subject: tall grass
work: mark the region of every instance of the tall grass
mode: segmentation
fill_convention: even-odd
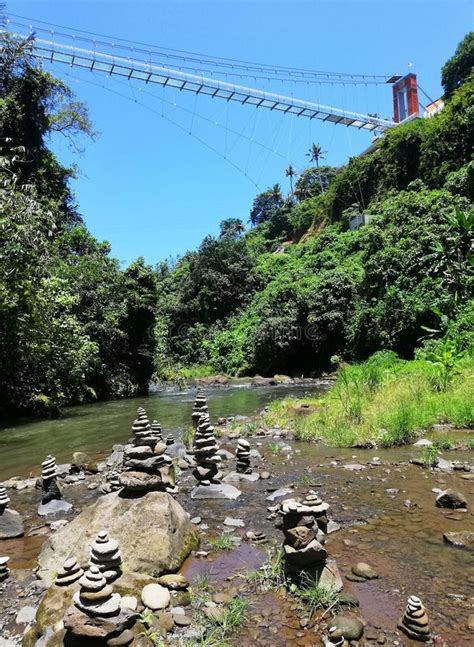
[[[443,373],[440,380],[440,367],[425,358],[409,361],[400,360],[393,352],[379,352],[362,364],[344,365],[339,369],[335,386],[322,397],[303,400],[307,404],[314,405],[316,411],[306,416],[296,416],[292,413],[296,402],[292,400],[285,400],[271,404],[267,418],[269,423],[293,429],[297,437],[302,440],[319,439],[332,446],[350,446],[356,444],[391,446],[405,444],[412,441],[423,431],[429,429],[434,423],[451,423],[458,427],[472,427],[474,423],[474,393],[473,388],[474,360],[467,356],[459,361],[449,380]]]

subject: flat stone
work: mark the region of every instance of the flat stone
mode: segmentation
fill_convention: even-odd
[[[170,594],[167,588],[158,584],[148,584],[143,589],[141,595],[142,604],[153,611],[164,609],[169,606],[170,600]]]
[[[271,501],[273,501],[277,499],[288,495],[293,493],[292,489],[288,487],[283,487],[276,490],[266,497],[266,500]]]
[[[303,568],[314,564],[323,562],[327,556],[327,552],[323,546],[314,538],[307,546],[298,550],[287,544],[284,544],[284,550],[287,561],[291,566]]]
[[[138,601],[136,597],[132,596],[122,596],[121,599],[120,603],[121,607],[129,609],[135,612],[138,606]]]
[[[66,612],[64,616],[64,627],[74,635],[81,638],[92,638],[107,639],[112,637],[131,627],[135,621],[135,613],[127,609],[121,609],[116,615],[109,617],[93,617],[84,613],[74,606],[71,606]]]
[[[423,438],[413,444],[414,447],[429,447],[433,445],[433,442],[427,439]]]
[[[379,577],[377,573],[368,563],[361,562],[354,565],[351,570],[355,576],[369,580],[373,579],[377,579]]]
[[[13,539],[24,535],[24,524],[21,515],[15,511],[7,508],[0,516],[0,539]]]
[[[361,464],[355,463],[353,464],[345,464],[344,463],[343,468],[348,470],[351,471],[360,471],[366,469],[366,466]]]
[[[341,592],[343,588],[343,582],[335,560],[328,558],[320,573],[318,579],[318,584],[326,590],[331,590],[337,593]]]
[[[28,624],[32,623],[35,619],[36,612],[36,608],[32,606],[23,606],[17,614],[14,621],[18,624]]]
[[[223,523],[227,526],[234,527],[245,527],[245,522],[241,519],[236,518],[226,517]]]
[[[240,490],[229,484],[222,483],[220,484],[211,484],[207,486],[199,485],[192,489],[191,496],[192,499],[227,499],[232,500],[238,498],[241,494]]]
[[[69,512],[73,508],[72,504],[62,499],[54,499],[45,504],[41,503],[38,507],[38,514],[41,516],[48,516],[53,515],[64,512]]]
[[[111,638],[107,641],[107,647],[125,647],[132,644],[135,638],[133,632],[127,629],[118,636]]]
[[[254,482],[259,480],[259,474],[255,472],[249,474],[241,473],[233,471],[224,477],[223,482],[237,482],[241,481]]]
[[[178,613],[180,614],[173,614],[174,621],[177,626],[186,627],[186,626],[190,626],[192,623],[192,619],[184,614]]]

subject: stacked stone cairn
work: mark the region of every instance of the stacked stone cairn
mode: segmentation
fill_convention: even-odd
[[[127,492],[144,492],[160,490],[175,492],[174,481],[174,471],[171,457],[165,454],[166,446],[157,436],[157,428],[153,429],[150,425],[145,409],[140,408],[136,419],[133,424],[132,429],[133,436],[130,444],[125,447],[123,467],[125,471],[120,474],[119,483]]]
[[[151,425],[151,431],[154,436],[155,437],[157,442],[162,442],[163,440],[162,431],[161,426],[158,421],[154,420]]]
[[[7,494],[6,488],[4,486],[0,486],[0,539],[9,539],[19,537],[24,534],[24,527],[21,515],[16,511],[8,509],[10,499]]]
[[[90,642],[95,645],[128,645],[132,643],[134,638],[132,632],[128,631],[136,621],[136,614],[130,610],[121,606],[121,597],[118,593],[114,593],[111,585],[107,581],[97,566],[91,566],[79,580],[80,590],[74,594],[72,606],[67,610],[64,619],[64,626],[66,630],[65,644],[70,644],[72,637],[77,645],[86,645]]]
[[[70,585],[74,583],[80,579],[83,575],[84,571],[79,565],[75,557],[69,557],[64,563],[62,568],[58,572],[55,581],[55,586],[65,587]]]
[[[165,442],[166,446],[168,446],[173,445],[175,441],[174,442],[174,437],[172,434],[168,434],[166,437]]]
[[[343,647],[345,642],[344,637],[340,631],[337,627],[331,627],[328,631],[328,637],[325,643],[325,647]]]
[[[10,571],[8,568],[8,562],[10,558],[6,556],[0,556],[0,583],[4,581],[9,577]]]
[[[116,491],[121,489],[120,479],[120,475],[119,474],[116,470],[112,470],[107,476],[107,481],[109,485],[109,491]]]
[[[221,456],[217,453],[219,449],[214,433],[214,428],[211,424],[208,414],[202,414],[198,424],[193,443],[193,453],[195,458],[196,466],[192,472],[200,486],[207,486],[220,483],[221,476],[219,469],[221,462]]]
[[[244,439],[239,439],[238,442],[236,452],[236,457],[237,461],[236,466],[236,472],[243,474],[252,474],[252,469],[250,463],[250,445],[248,441]]]
[[[196,397],[192,413],[192,420],[194,428],[197,429],[201,416],[208,414],[208,409],[207,402],[206,398],[202,389],[198,388]]]
[[[305,573],[318,581],[326,565],[328,554],[324,547],[328,521],[327,512],[330,504],[324,503],[315,493],[309,493],[303,501],[295,499],[286,499],[279,506],[277,510],[278,514],[276,524],[283,532],[285,536],[284,544],[285,568],[287,575],[291,578],[299,580]]]
[[[117,579],[122,573],[121,566],[122,560],[118,542],[108,536],[108,532],[102,529],[98,534],[91,547],[89,565],[97,567],[108,583],[110,583]]]
[[[398,626],[411,640],[426,641],[431,640],[431,633],[429,627],[429,621],[424,607],[420,599],[416,596],[409,596],[408,603],[404,614],[398,625]]]
[[[41,515],[53,514],[57,512],[67,511],[73,506],[62,499],[63,497],[57,481],[58,476],[55,457],[48,455],[42,464],[42,479],[41,483],[42,491],[42,497],[38,512]]]

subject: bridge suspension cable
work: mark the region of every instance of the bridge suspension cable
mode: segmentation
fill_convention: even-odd
[[[383,84],[388,83],[393,75],[389,74],[382,75],[333,72],[267,64],[216,56],[211,56],[199,53],[153,45],[118,37],[113,37],[90,31],[78,29],[73,29],[69,27],[35,19],[32,25],[31,19],[17,14],[9,14],[20,21],[8,19],[8,24],[35,32],[50,33],[56,40],[58,36],[85,42],[97,46],[125,50],[135,55],[146,55],[149,61],[153,57],[179,61],[184,64],[175,63],[178,68],[187,67],[192,70],[202,70],[203,65],[214,68],[217,73],[251,77],[255,79],[255,74],[266,74],[265,79],[286,80],[298,81],[323,83],[364,84]],[[194,64],[185,67],[184,63]],[[46,25],[48,29],[37,25]]]
[[[240,85],[201,75],[193,74],[141,60],[76,47],[50,40],[34,39],[32,44],[34,56],[51,63],[59,63],[133,80],[156,84],[161,86],[226,100],[288,114],[350,126],[363,130],[382,132],[396,125],[393,121],[375,116],[358,113]]]

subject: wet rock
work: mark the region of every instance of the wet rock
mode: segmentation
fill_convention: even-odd
[[[474,551],[474,531],[461,531],[457,532],[447,532],[443,534],[443,538],[445,542],[459,548],[465,548],[469,550]]]
[[[352,572],[355,576],[369,580],[376,579],[379,577],[377,573],[368,563],[361,562],[354,565],[351,569]]]
[[[354,615],[345,613],[336,615],[331,621],[331,627],[336,627],[347,641],[355,640],[359,640],[362,636],[364,629],[364,624],[361,619]]]
[[[255,387],[276,386],[278,383],[276,379],[271,377],[267,378],[256,375],[251,381],[251,386]]]
[[[465,497],[461,492],[451,489],[447,489],[437,496],[436,501],[436,505],[440,507],[456,509],[459,508],[467,508],[467,501]]]
[[[144,606],[154,611],[165,609],[170,603],[170,594],[167,588],[158,584],[149,584],[144,587],[141,595],[141,599]]]
[[[352,471],[361,471],[367,468],[365,467],[367,466],[357,463],[353,463],[355,464],[347,464],[343,465],[344,469],[346,469]]]
[[[413,444],[414,447],[431,447],[433,444],[433,442],[428,439],[422,438]]]
[[[120,544],[123,557],[123,571],[159,575],[164,572],[176,571],[187,556],[198,545],[198,530],[190,522],[188,516],[181,506],[169,494],[162,492],[150,492],[139,498],[133,498],[116,493],[111,493],[100,498],[92,505],[87,507],[66,526],[52,535],[44,545],[39,557],[39,577],[49,584],[58,564],[64,562],[70,554],[75,554],[80,563],[87,563],[89,556],[89,547],[99,532],[105,527]]]

